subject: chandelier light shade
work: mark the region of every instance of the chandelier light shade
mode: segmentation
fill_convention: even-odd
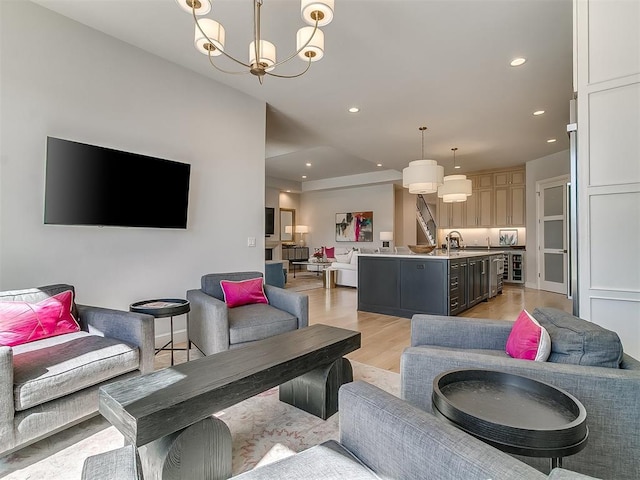
[[[204,19],[199,21],[199,25],[195,25],[195,36],[194,43],[197,50],[206,55],[217,56],[222,55],[222,51],[224,50],[225,36],[225,32],[224,27],[214,20],[210,19]]]
[[[445,177],[443,185],[438,188],[438,197],[441,198],[444,203],[450,203],[465,202],[468,196],[472,196],[472,184],[471,180],[467,179],[465,175],[449,175]]]
[[[334,0],[327,0],[323,1],[315,0],[301,0],[301,15],[304,21],[310,25],[316,25],[316,21],[318,27],[326,26],[328,24],[332,21],[334,13],[334,7],[335,3]]]
[[[436,161],[432,160],[417,160],[409,163],[409,166],[403,169],[403,187],[408,188],[410,194],[427,194],[436,192],[441,184],[442,185],[444,177],[444,168],[438,165]]]
[[[175,0],[181,9],[192,15],[195,23],[194,45],[198,51],[208,56],[209,62],[215,69],[228,74],[243,74],[250,73],[258,77],[261,84],[265,75],[281,78],[293,78],[301,76],[309,70],[311,64],[323,58],[325,49],[324,34],[319,28],[329,24],[334,17],[335,0],[301,0],[300,6],[302,20],[309,25],[298,29],[296,36],[296,50],[284,60],[278,62],[276,58],[276,45],[261,37],[261,8],[265,0],[253,0],[254,9],[253,18],[253,39],[249,44],[249,59],[248,63],[233,56],[225,50],[225,30],[222,24],[210,18],[198,18],[209,13],[212,9],[211,0]],[[274,69],[294,58],[298,57],[306,63],[306,67],[300,73],[287,75],[274,73]],[[228,64],[236,67],[235,72],[222,67],[217,62],[226,60],[217,59],[214,63],[214,57],[225,57]]]
[[[211,10],[211,4],[209,0],[176,0],[176,3],[186,12],[190,14],[194,14],[199,16],[208,14]]]
[[[422,159],[410,162],[408,167],[403,169],[403,187],[409,189],[409,193],[414,194],[427,194],[436,192],[439,186],[443,184],[444,172],[444,168],[437,164],[436,160],[430,160],[424,159],[424,133],[427,127],[418,127],[422,134]]]
[[[259,65],[256,65],[255,53],[256,54],[255,42],[251,42],[249,48],[250,66],[251,64],[252,69],[257,68],[264,68],[265,73],[273,70],[276,62],[276,48],[274,44],[265,40],[259,40],[259,49],[258,53],[259,57]]]
[[[313,62],[320,60],[324,54],[324,35],[322,31],[313,27],[307,26],[299,29],[297,33],[297,43],[298,57],[303,60]]]

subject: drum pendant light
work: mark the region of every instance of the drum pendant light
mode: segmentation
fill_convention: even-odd
[[[408,167],[403,169],[403,187],[409,189],[409,193],[414,194],[427,194],[436,192],[439,186],[443,184],[444,168],[438,165],[436,161],[424,159],[424,133],[427,127],[418,127],[422,134],[422,159],[410,162]]]

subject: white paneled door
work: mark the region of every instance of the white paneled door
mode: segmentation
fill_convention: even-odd
[[[567,293],[568,271],[567,265],[568,253],[567,222],[567,183],[568,177],[564,176],[548,180],[537,182],[538,202],[538,264],[539,276],[538,289],[559,293]]]

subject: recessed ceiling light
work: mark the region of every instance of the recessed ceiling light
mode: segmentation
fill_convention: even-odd
[[[523,65],[526,61],[526,59],[521,57],[511,60],[510,64],[513,68],[514,67]]]
[[[309,162],[307,162],[306,165],[308,167],[310,167],[312,164]]]
[[[538,111],[534,111],[533,114],[534,116],[538,116],[543,114],[546,112],[543,110],[536,110]]]
[[[355,107],[351,107],[347,110],[351,113],[357,113],[361,110],[359,108],[354,106]]]
[[[291,193],[291,190],[286,190],[286,193]]]
[[[377,167],[382,167],[383,166],[382,163],[377,163]]]
[[[457,165],[453,168],[458,169],[462,168],[459,166],[461,165]]]
[[[302,178],[305,179],[308,177],[306,175],[302,175]]]
[[[548,139],[547,142],[548,143],[553,143],[557,141],[555,138],[550,138],[552,139]]]

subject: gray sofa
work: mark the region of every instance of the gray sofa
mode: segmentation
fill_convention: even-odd
[[[289,331],[308,326],[308,296],[269,285],[264,285],[264,292],[270,304],[253,304],[227,308],[219,281],[223,280],[240,281],[255,278],[262,278],[262,272],[235,272],[231,273],[217,273],[201,276],[201,289],[187,291],[186,295],[191,305],[189,320],[189,345],[194,344],[203,354],[208,355],[239,347],[251,342]]]
[[[610,346],[604,348],[601,355],[584,352],[594,343],[613,336],[611,332],[597,332],[595,325],[554,309],[535,309],[533,315],[536,319],[554,317],[561,322],[568,322],[569,327],[560,332],[552,324],[549,329],[553,349],[549,362],[537,362],[511,358],[505,352],[505,347],[513,322],[497,320],[424,315],[413,315],[411,334],[411,347],[405,350],[401,358],[401,396],[414,406],[430,412],[433,379],[444,371],[465,368],[479,368],[502,371],[537,379],[564,389],[580,400],[586,409],[589,438],[586,448],[579,453],[565,458],[562,465],[568,469],[601,478],[640,479],[640,362]],[[602,360],[606,356],[607,361],[621,357],[617,369],[583,364]],[[542,471],[549,460],[518,457]],[[562,351],[563,335],[573,335],[575,341],[571,347]],[[560,363],[570,361],[582,364]]]
[[[73,305],[81,331],[44,339],[12,347],[0,346],[0,455],[4,455],[78,423],[98,413],[98,388],[106,383],[153,370],[154,344],[154,320],[152,316],[81,305]],[[0,292],[0,301],[24,301],[35,303],[67,290],[75,290],[71,285],[59,284],[31,289]]]
[[[239,480],[297,480],[301,479],[310,480],[365,480],[375,479],[414,480],[437,479],[441,480],[480,479],[504,480],[551,479],[581,479],[590,478],[566,470],[555,469],[548,476],[425,412],[410,405],[406,402],[364,382],[355,382],[342,386],[339,392],[340,416],[340,442],[329,441],[292,456],[247,472],[233,478]]]

